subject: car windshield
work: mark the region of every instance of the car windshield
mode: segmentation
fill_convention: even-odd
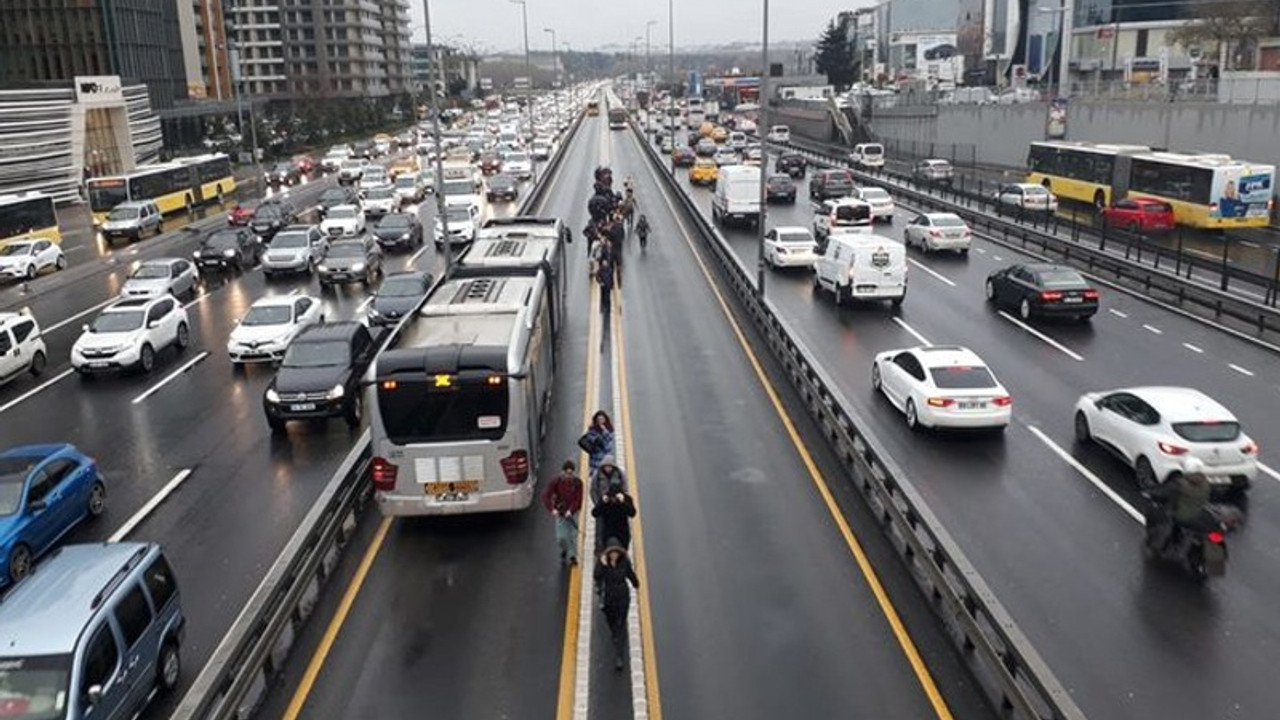
[[[330,247],[327,256],[333,258],[352,258],[363,257],[365,254],[365,249],[362,243],[336,243]]]
[[[350,159],[343,162],[341,167],[344,169],[359,169],[363,166],[361,160],[352,160]]]
[[[787,176],[770,176],[767,181],[768,185],[773,187],[785,189],[793,186],[794,184],[792,180]]]
[[[813,238],[806,233],[800,232],[786,232],[784,233],[779,233],[777,237],[778,242],[784,244],[797,244],[810,245],[814,244]]]
[[[170,277],[170,270],[168,265],[156,264],[142,264],[131,274],[131,279],[164,279]]]
[[[386,172],[380,167],[375,166],[371,167],[366,167],[364,172],[363,183],[366,184],[376,183],[382,180],[386,177]]]
[[[469,207],[463,206],[451,206],[446,208],[445,217],[450,222],[459,222],[470,221],[471,217]]]
[[[957,216],[951,215],[937,215],[932,217],[932,225],[936,227],[966,227],[965,222]]]
[[[881,188],[867,187],[861,190],[862,199],[870,201],[882,201],[891,200],[891,197],[889,193]]]
[[[1138,205],[1143,212],[1152,213],[1171,213],[1173,210],[1172,206],[1166,203],[1154,202],[1145,202]]]
[[[408,214],[391,214],[386,216],[377,224],[376,228],[387,229],[402,229],[410,227],[412,223],[413,216]]]
[[[394,188],[388,187],[379,187],[377,188],[372,188],[366,192],[366,199],[373,200],[394,199]]]
[[[254,216],[256,220],[278,220],[282,215],[282,211],[280,207],[276,205],[262,205],[255,211]]]
[[[355,209],[350,207],[335,207],[330,210],[328,216],[331,219],[343,220],[344,219],[352,219],[356,217],[357,213]]]
[[[288,173],[292,171],[292,166],[288,164],[282,163],[276,165],[273,171],[276,173]]]
[[[524,163],[528,162],[529,160],[528,156],[523,153],[516,153],[514,152],[507,155],[507,162]]]
[[[331,366],[345,366],[349,364],[350,354],[347,343],[340,341],[295,342],[287,348],[282,364],[287,367],[302,368],[309,368]]]
[[[123,221],[135,219],[139,216],[140,212],[137,207],[118,207],[111,210],[107,217],[108,221]]]
[[[253,305],[240,324],[249,327],[286,324],[292,320],[292,310],[290,305],[273,305]]]
[[[1038,276],[1041,286],[1047,288],[1078,288],[1086,286],[1086,284],[1081,276],[1076,272],[1069,270],[1046,270],[1038,272]]]
[[[443,183],[443,193],[446,195],[468,195],[473,193],[474,187],[471,181],[467,180],[458,180],[454,181],[447,181]]]
[[[33,243],[12,243],[0,248],[0,256],[4,256],[15,257],[30,254],[33,247]]]
[[[947,366],[929,368],[935,387],[942,389],[983,389],[996,387],[996,381],[987,368],[982,366]]]
[[[5,656],[0,658],[0,717],[17,720],[57,720],[67,715],[72,659],[70,655],[44,655],[23,657]]]
[[[416,188],[417,179],[411,175],[402,175],[395,180],[395,188],[408,189]]]
[[[1173,423],[1172,428],[1180,437],[1191,442],[1230,442],[1238,439],[1241,433],[1239,423],[1232,421],[1203,421],[1201,422],[1189,422]]]
[[[1025,195],[1043,197],[1049,194],[1048,190],[1038,185],[1031,185],[1027,186],[1023,186],[1022,190]]]
[[[883,152],[883,147],[879,145],[867,145],[862,148],[862,153],[866,155],[881,155]]]
[[[90,332],[99,333],[129,332],[139,329],[143,326],[144,314],[141,310],[122,311],[106,312],[94,319],[90,325]]]
[[[511,178],[500,175],[490,178],[490,188],[510,188],[513,184]]]
[[[332,204],[346,201],[348,196],[346,191],[338,188],[334,188],[324,192],[320,197],[320,201],[322,204],[327,203]]]
[[[203,244],[206,249],[215,250],[223,250],[236,248],[238,243],[238,235],[234,233],[218,233],[210,236],[205,239]]]
[[[414,276],[388,278],[378,289],[378,295],[384,297],[410,297],[420,295],[424,292],[423,284],[419,278]]]
[[[271,244],[272,249],[296,249],[305,248],[309,245],[308,234],[303,232],[291,232],[277,234]]]

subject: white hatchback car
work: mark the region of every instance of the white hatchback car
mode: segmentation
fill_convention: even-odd
[[[1247,489],[1256,475],[1258,447],[1242,430],[1237,418],[1224,406],[1198,390],[1179,387],[1136,387],[1084,394],[1075,405],[1074,428],[1077,442],[1095,442],[1112,452],[1134,469],[1138,485],[1144,489],[1154,487],[1181,473],[1188,459],[1194,458],[1202,462],[1211,485],[1218,491]]]
[[[6,384],[24,372],[29,372],[34,376],[40,375],[47,365],[46,348],[40,328],[34,317],[25,313],[0,312],[0,385]]]
[[[764,236],[764,260],[771,268],[784,268],[799,267],[812,268],[817,256],[816,250],[817,246],[814,236],[808,228],[801,226],[784,226],[769,229]]]
[[[917,246],[925,253],[941,250],[951,250],[967,255],[972,241],[972,232],[963,219],[953,213],[939,212],[931,212],[918,215],[907,223],[904,233],[904,242],[908,247]]]
[[[232,331],[227,344],[227,351],[233,365],[238,366],[246,363],[279,361],[294,338],[307,327],[324,321],[321,301],[311,296],[299,294],[265,297],[254,302],[247,313]]]
[[[115,371],[134,367],[149,373],[154,367],[156,353],[171,345],[182,351],[190,345],[190,332],[186,310],[174,297],[166,295],[154,298],[132,298],[121,300],[103,309],[93,321],[84,327],[84,331],[74,344],[71,351],[71,365],[76,371],[86,375],[97,372]]]
[[[896,207],[893,199],[889,192],[880,187],[868,186],[858,186],[855,190],[853,196],[869,204],[871,208],[873,222],[886,222],[892,224]]]
[[[30,280],[46,269],[60,270],[65,267],[65,257],[60,247],[51,241],[43,238],[37,238],[10,242],[0,247],[0,276]]]
[[[1004,211],[1047,212],[1056,212],[1058,205],[1057,197],[1045,187],[1029,183],[1009,183],[1001,185],[995,196],[996,207],[997,213]]]
[[[872,367],[872,385],[905,415],[908,427],[987,428],[1003,430],[1011,420],[1012,398],[979,356],[967,348],[956,346],[921,346],[878,353]]]
[[[360,205],[340,205],[330,208],[320,226],[321,232],[327,237],[354,237],[364,232],[366,228],[365,212]]]
[[[120,296],[125,297],[155,297],[165,295],[181,296],[195,290],[198,282],[198,274],[193,262],[182,258],[159,258],[140,263],[130,274],[121,289]]]

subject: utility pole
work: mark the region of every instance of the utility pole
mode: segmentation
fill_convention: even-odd
[[[646,24],[645,38],[646,58],[645,67],[646,87],[649,99],[646,105],[645,112],[645,134],[646,138],[651,137],[652,133],[651,118],[653,107],[653,102],[654,88],[651,55],[651,28],[658,23],[654,20],[648,20]]]
[[[675,143],[675,88],[679,86],[675,68],[674,19],[674,0],[668,0],[669,51],[669,69],[671,88],[668,95],[669,101],[668,115],[674,147]],[[670,156],[670,169],[673,176],[676,171],[674,152]]]
[[[766,147],[762,143],[761,148],[762,153],[760,169],[759,196],[759,211],[757,223],[758,243],[757,270],[757,291],[759,297],[763,297],[765,290],[766,267],[765,248],[767,193],[766,179],[767,155]],[[759,103],[762,110],[760,116],[762,122],[766,120],[767,84],[769,73],[768,39],[769,17],[769,0],[763,0],[763,21],[761,58],[762,66]],[[758,132],[764,129],[758,128]]]
[[[440,126],[440,111],[436,83],[441,75],[433,49],[430,16],[429,0],[423,0],[424,28],[426,39],[426,51],[429,64],[428,95],[428,105],[431,118],[435,157],[435,188],[436,210],[442,233],[442,246],[444,253],[444,275],[447,279],[452,273],[452,242],[449,230],[443,186],[443,151],[442,134]]]
[[[559,93],[556,88],[556,83],[560,75],[558,56],[558,48],[556,32],[553,28],[544,28],[544,32],[549,33],[552,39],[553,72],[552,93],[555,102],[556,122],[556,126],[558,130],[560,119],[560,102]]]
[[[526,108],[528,120],[528,129],[531,134],[534,126],[533,119],[533,106],[532,95],[533,83],[530,56],[527,16],[527,0],[509,0],[514,4],[518,4],[521,8],[524,44],[525,66],[528,85],[526,92]],[[532,181],[537,183],[537,172],[535,166]]]

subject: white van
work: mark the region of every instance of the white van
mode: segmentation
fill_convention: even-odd
[[[733,223],[754,224],[759,222],[761,212],[760,197],[761,167],[752,165],[729,165],[720,167],[712,200],[712,220],[722,225]]]
[[[729,147],[739,151],[747,147],[748,141],[746,134],[739,131],[731,131],[728,135],[726,145]]]
[[[874,220],[873,207],[867,202],[858,198],[842,197],[822,201],[815,205],[815,213],[812,226],[815,237],[820,241],[839,229],[856,229],[861,228],[868,233]]]
[[[861,167],[874,168],[881,168],[885,165],[883,145],[878,143],[862,143],[854,146],[854,150],[850,153],[849,158],[852,163]]]
[[[829,236],[824,252],[814,263],[815,289],[831,291],[837,306],[846,304],[854,300],[888,300],[896,307],[900,306],[905,296],[907,283],[907,266],[905,248],[899,241],[879,235],[854,233],[835,233]]]
[[[775,143],[789,143],[791,138],[789,126],[785,125],[773,125],[770,129],[767,136],[767,141]]]

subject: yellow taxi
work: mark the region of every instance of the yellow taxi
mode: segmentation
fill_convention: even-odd
[[[711,139],[718,144],[721,144],[727,141],[728,137],[728,131],[724,128],[716,125],[713,129],[710,135]]]
[[[391,164],[388,169],[388,173],[393,179],[402,174],[414,174],[419,172],[419,164],[415,155],[410,157],[398,159]]]
[[[708,122],[703,122],[699,127],[699,135],[702,137],[710,137],[715,129],[715,124]]]
[[[688,177],[691,184],[696,185],[714,185],[718,177],[718,167],[714,160],[707,158],[698,158],[690,168]]]

